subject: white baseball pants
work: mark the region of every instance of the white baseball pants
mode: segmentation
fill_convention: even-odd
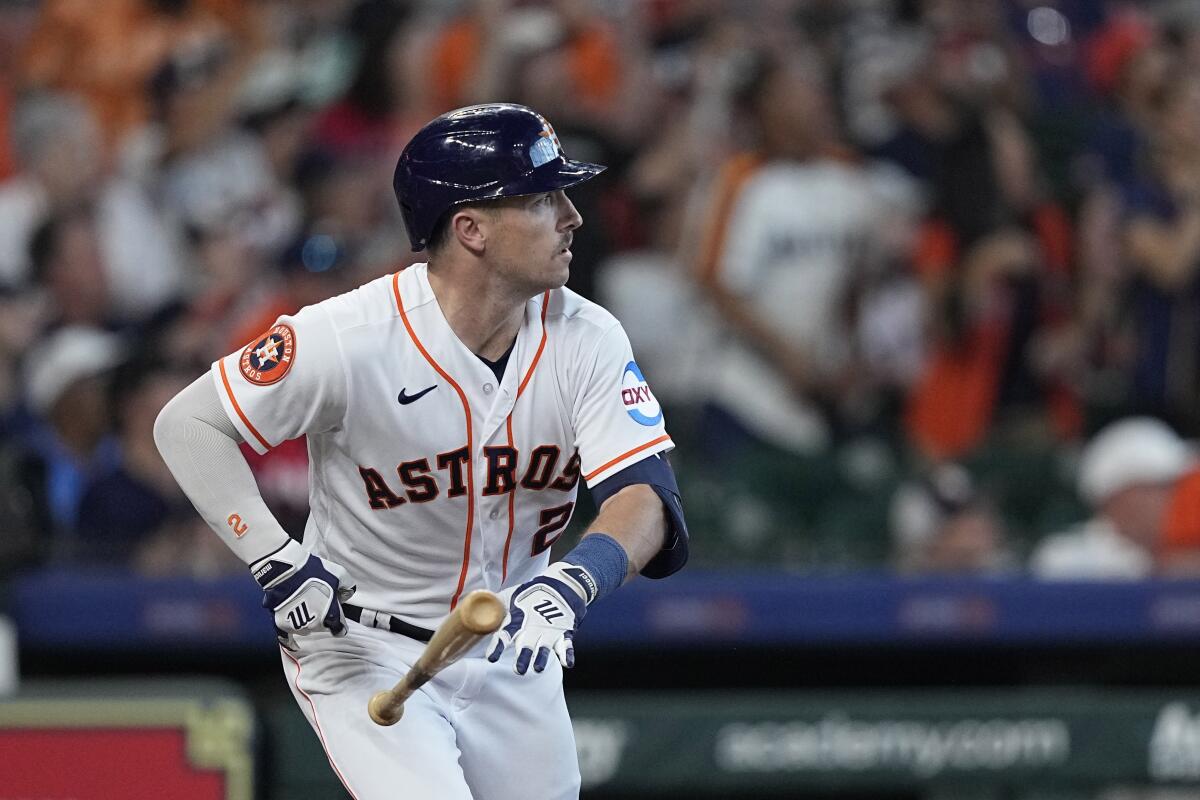
[[[553,656],[544,673],[519,676],[513,672],[513,647],[494,665],[483,659],[487,638],[459,661],[443,670],[405,702],[402,719],[389,728],[376,725],[368,716],[366,705],[375,692],[392,687],[421,654],[425,644],[398,634],[347,621],[348,633],[343,638],[321,633],[297,638],[299,652],[280,651],[285,675],[299,706],[317,734],[335,772],[356,800],[577,800],[580,781],[573,731],[563,695],[561,666]]]

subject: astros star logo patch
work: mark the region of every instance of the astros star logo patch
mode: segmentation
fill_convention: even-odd
[[[295,350],[295,337],[293,329],[288,324],[277,324],[260,337],[246,346],[241,355],[239,363],[242,375],[253,384],[260,385],[268,385],[276,383],[286,375],[294,362]]]

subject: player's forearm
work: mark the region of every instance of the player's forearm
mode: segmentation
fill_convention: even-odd
[[[626,582],[639,572],[661,550],[668,527],[668,518],[661,500],[649,485],[637,484],[623,488],[604,502],[597,516],[585,533],[585,537],[594,532],[607,534],[619,543],[629,557],[625,578]]]
[[[154,429],[155,442],[165,462],[182,489],[205,520],[238,557],[248,564],[286,544],[289,537],[265,505],[249,467],[239,448],[238,434],[221,408],[214,384],[208,375],[203,375],[169,402],[157,418]]]

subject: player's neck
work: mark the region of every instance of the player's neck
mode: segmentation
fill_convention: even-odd
[[[429,282],[442,313],[457,337],[472,352],[491,361],[499,359],[510,347],[522,324],[526,299],[489,285],[486,281],[479,285],[454,279],[441,269],[428,271]]]

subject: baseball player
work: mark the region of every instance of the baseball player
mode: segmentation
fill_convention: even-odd
[[[168,404],[156,422],[155,437],[166,462],[201,514],[248,566],[274,619],[286,679],[343,784],[356,800],[403,798],[551,800],[578,796],[579,773],[560,671],[574,664],[573,637],[589,606],[637,574],[660,579],[684,566],[688,538],[677,485],[663,454],[672,447],[659,405],[633,357],[626,333],[607,311],[566,289],[572,234],[583,222],[563,190],[597,175],[605,167],[567,159],[549,122],[525,106],[494,104],[460,109],[435,119],[418,132],[401,154],[393,182],[413,249],[429,252],[425,262],[284,317],[240,351],[230,354]],[[499,592],[509,606],[505,626],[410,697],[400,723],[386,729],[370,723],[365,710],[372,693],[397,681],[417,659],[432,632],[468,591],[481,588]],[[244,441],[260,453],[303,433],[309,442],[311,511],[302,542],[291,541],[265,507],[237,444]],[[548,553],[571,519],[580,480],[588,484],[600,512],[575,548],[553,564]]]

